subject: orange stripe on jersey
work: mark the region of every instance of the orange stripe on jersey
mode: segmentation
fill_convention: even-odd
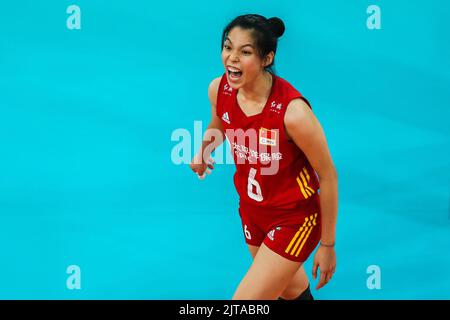
[[[311,195],[315,193],[313,189],[309,187],[306,181],[305,177],[301,171],[300,175],[307,191],[311,191],[308,193]]]
[[[300,188],[301,191],[305,199],[309,197],[309,193],[307,194],[302,183],[303,182],[301,182],[299,177],[296,178],[296,179]]]
[[[309,182],[310,181],[310,177],[306,168],[305,166],[303,169],[304,174],[305,173],[307,181]],[[311,190],[314,194],[316,192],[311,188],[308,186],[307,185],[307,189]]]
[[[303,169],[303,172],[305,173],[308,183],[310,181],[310,177],[306,168],[305,166]]]

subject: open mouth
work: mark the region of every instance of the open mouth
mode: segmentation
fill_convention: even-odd
[[[242,71],[238,70],[240,69],[229,67],[227,67],[227,71],[230,78],[233,79],[237,80],[238,79],[242,76]]]

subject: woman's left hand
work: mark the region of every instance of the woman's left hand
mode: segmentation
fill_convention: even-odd
[[[335,271],[336,265],[336,256],[335,252],[334,247],[319,246],[319,247],[314,257],[313,268],[312,272],[313,274],[313,278],[316,279],[317,275],[317,269],[320,268],[320,278],[319,282],[316,287],[316,291],[328,283],[331,279]]]

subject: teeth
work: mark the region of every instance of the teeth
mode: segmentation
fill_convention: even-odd
[[[228,67],[228,70],[231,72],[240,72],[240,70],[238,69],[236,69]]]

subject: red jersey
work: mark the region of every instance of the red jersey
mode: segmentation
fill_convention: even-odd
[[[303,97],[294,87],[285,80],[275,75],[272,76],[272,86],[270,95],[262,112],[248,117],[237,103],[237,91],[231,88],[224,73],[220,83],[217,100],[217,116],[221,119],[225,133],[230,145],[236,167],[234,182],[241,201],[253,205],[264,207],[293,208],[301,201],[309,198],[319,190],[319,182],[316,174],[302,150],[292,141],[288,140],[284,127],[284,118],[287,107],[291,100]]]

